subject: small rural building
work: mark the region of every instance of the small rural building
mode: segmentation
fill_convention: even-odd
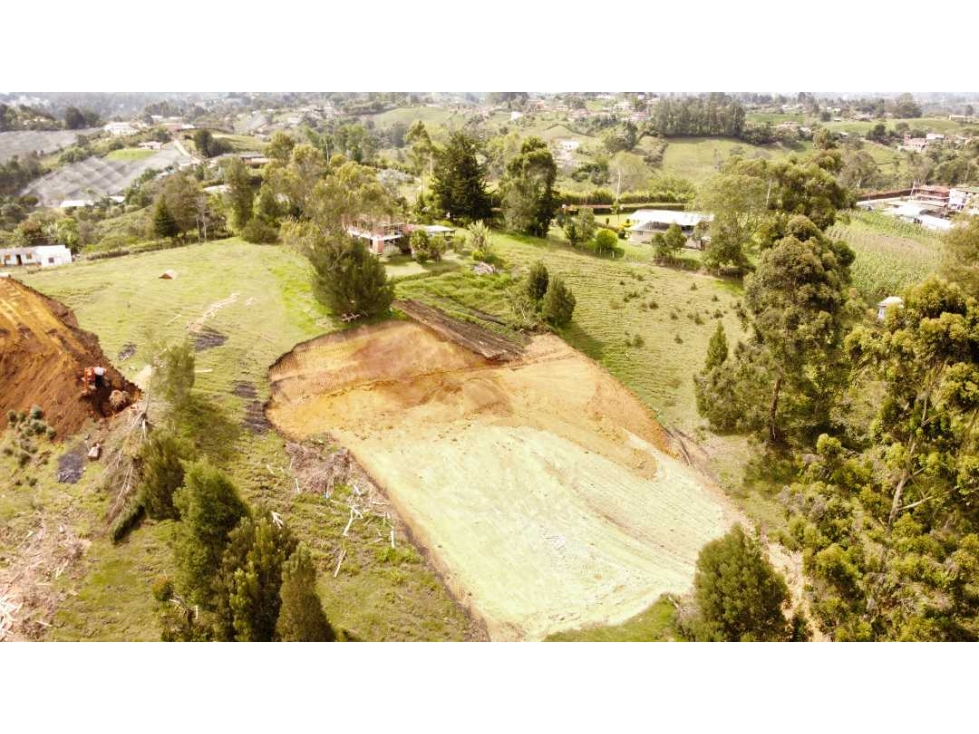
[[[925,138],[913,138],[907,135],[906,135],[902,144],[899,148],[915,152],[923,152],[928,147],[929,141]]]
[[[696,226],[700,223],[711,219],[710,215],[694,212],[667,210],[641,209],[629,215],[630,227],[628,231],[630,239],[637,242],[650,242],[656,233],[666,231],[671,225],[676,224],[687,237],[687,246],[697,249],[702,248],[702,242],[695,231]]]
[[[903,308],[904,302],[902,298],[897,296],[889,296],[877,304],[878,310],[878,321],[884,321],[888,308]]]
[[[104,130],[111,135],[116,136],[123,136],[135,134],[139,130],[128,122],[109,122],[104,126]]]
[[[915,185],[912,186],[911,199],[917,202],[931,205],[937,208],[944,209],[949,206],[950,193],[951,191],[949,187],[933,185]]]
[[[72,263],[71,251],[63,245],[40,245],[29,247],[0,249],[0,266],[7,267],[25,267],[32,266],[45,268]]]
[[[347,232],[353,237],[366,240],[370,251],[377,255],[382,255],[386,246],[397,244],[404,236],[404,225],[397,223],[390,223],[386,224],[364,225],[348,227]]]
[[[951,210],[956,211],[962,211],[972,204],[979,206],[979,187],[975,186],[961,186],[951,188],[949,194],[949,200],[948,205]]]
[[[139,149],[146,150],[158,151],[162,149],[163,144],[159,141],[152,140],[139,143],[138,146]]]

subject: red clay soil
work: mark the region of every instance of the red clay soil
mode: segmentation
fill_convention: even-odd
[[[56,430],[59,438],[68,436],[77,431],[88,418],[98,419],[114,414],[108,398],[113,390],[125,391],[135,400],[139,389],[113,368],[101,350],[96,336],[79,328],[74,314],[62,304],[11,278],[0,278],[0,412],[0,417],[10,410],[26,411],[36,404],[44,410],[46,422]],[[101,365],[106,368],[107,386],[94,394],[86,394],[81,379],[84,368]]]

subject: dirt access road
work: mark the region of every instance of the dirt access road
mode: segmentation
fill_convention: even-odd
[[[503,363],[487,359],[414,322],[390,322],[320,338],[297,347],[271,367],[272,397],[266,413],[274,425],[291,437],[300,438],[328,431],[344,444],[386,491],[456,596],[484,621],[493,639],[540,639],[553,632],[593,624],[622,622],[645,608],[664,592],[684,592],[691,586],[697,554],[704,543],[723,534],[739,517],[721,493],[691,468],[667,453],[666,435],[638,400],[599,366],[552,335],[535,337],[517,360]]]

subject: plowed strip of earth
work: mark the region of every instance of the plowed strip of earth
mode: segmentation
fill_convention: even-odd
[[[126,391],[134,398],[139,391],[113,368],[103,353],[95,336],[79,328],[74,315],[68,308],[11,278],[0,278],[0,406],[0,415],[5,415],[8,410],[27,410],[35,404],[44,410],[46,422],[55,429],[59,437],[70,435],[79,429],[88,417],[97,418],[109,415],[114,411],[108,400],[113,389]],[[108,385],[96,394],[85,394],[80,379],[85,367],[105,366]]]
[[[738,517],[717,488],[669,453],[667,436],[635,396],[594,363],[552,335],[535,337],[520,355],[503,364],[480,355],[416,322],[390,322],[320,338],[300,345],[271,367],[272,396],[266,411],[273,425],[296,439],[328,431],[349,448],[359,462],[386,491],[455,594],[484,621],[494,639],[540,639],[553,632],[598,623],[618,623],[645,609],[664,592],[684,592],[691,586],[697,555],[703,544],[723,534]]]

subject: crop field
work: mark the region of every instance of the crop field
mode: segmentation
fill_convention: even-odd
[[[81,327],[98,334],[103,349],[127,377],[146,386],[149,344],[191,338],[197,343],[195,405],[200,450],[227,471],[248,501],[280,512],[299,537],[310,546],[319,569],[319,590],[330,620],[351,639],[467,639],[480,634],[423,557],[406,538],[396,516],[397,549],[371,545],[364,529],[356,526],[344,537],[349,508],[333,503],[293,469],[289,446],[262,418],[262,403],[268,395],[267,369],[274,360],[299,342],[336,329],[333,320],[311,295],[307,261],[286,248],[251,245],[235,239],[70,266],[25,276],[27,283],[73,308]],[[64,593],[46,636],[52,639],[138,639],[158,637],[155,604],[149,589],[155,576],[172,572],[171,523],[146,522],[118,547],[104,535],[105,493],[97,490],[98,467],[89,466],[81,483],[69,486],[54,482],[55,463],[41,473],[37,487],[81,512],[67,527],[87,548],[72,571],[57,580]],[[20,487],[0,493],[0,509],[34,503],[33,526],[46,523],[50,532],[59,505],[47,505],[47,496]],[[177,271],[174,280],[159,279],[164,270]],[[336,492],[331,499],[342,503],[344,495]],[[334,578],[341,551],[345,557]],[[297,484],[308,488],[297,494]]]
[[[902,222],[882,214],[869,212],[855,212],[850,214],[850,223],[837,223],[828,231],[832,237],[845,240],[856,253],[856,260],[851,268],[854,284],[871,306],[886,296],[899,294],[908,286],[921,280],[938,269],[941,257],[941,240],[939,236],[917,225]]]
[[[144,172],[149,169],[162,170],[172,165],[177,165],[189,160],[174,145],[138,159],[115,160],[92,157],[63,167],[31,183],[24,193],[36,195],[43,205],[55,206],[65,199],[121,194],[130,185]]]
[[[105,157],[106,160],[115,161],[138,161],[155,156],[157,151],[134,148],[124,148],[109,152]]]
[[[492,362],[414,322],[390,321],[304,343],[273,366],[269,419],[289,436],[300,439],[330,431],[387,490],[389,498],[431,556],[452,590],[483,620],[492,639],[540,639],[553,632],[598,623],[620,623],[643,611],[665,592],[683,592],[690,586],[699,547],[723,533],[739,516],[720,491],[690,467],[668,454],[665,434],[635,397],[595,364],[552,335],[535,337],[515,361]]]
[[[785,147],[781,145],[757,146],[738,140],[718,138],[671,138],[664,154],[661,171],[674,174],[698,184],[716,173],[719,165],[735,155],[750,159],[757,158],[774,160],[798,152],[804,152],[810,147],[808,143],[800,142],[797,149]]]
[[[21,156],[30,152],[49,153],[74,144],[77,140],[79,135],[89,135],[101,131],[97,128],[84,130],[54,131],[16,131],[0,132],[0,164],[16,156]]]

